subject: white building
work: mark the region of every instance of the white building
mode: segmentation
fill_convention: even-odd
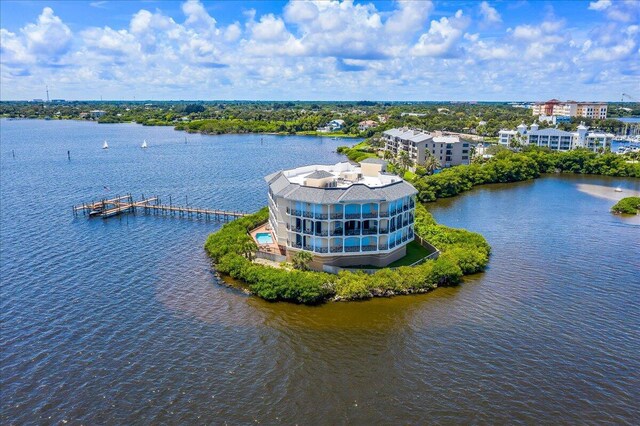
[[[523,145],[534,145],[560,151],[566,151],[578,148],[585,148],[596,152],[601,149],[610,148],[614,135],[610,133],[598,132],[588,132],[589,128],[582,123],[578,127],[576,132],[571,132],[560,130],[556,128],[539,129],[538,125],[534,123],[527,130],[527,126],[523,124],[519,125],[517,131],[511,130],[501,130],[499,133],[499,144],[507,147],[511,147],[511,142],[518,135],[522,135],[517,139],[521,139]]]
[[[319,269],[324,265],[342,266],[359,265],[385,266],[406,255],[406,245],[414,239],[415,197],[417,190],[398,176],[386,173],[386,162],[379,159],[368,159],[358,164],[347,162],[330,165],[312,165],[278,172],[266,177],[269,187],[269,224],[279,247],[289,258],[302,249],[313,254],[312,268]]]
[[[91,110],[90,113],[89,112],[91,118],[96,119],[101,117],[105,115],[106,113],[106,111],[100,110]]]
[[[532,108],[532,112],[534,116],[543,115],[548,116],[580,117],[602,119],[606,119],[607,115],[607,103],[599,102],[583,102],[569,101],[563,102],[556,99],[551,99],[551,100],[534,104]]]
[[[450,135],[442,132],[430,133],[418,129],[402,128],[393,128],[382,133],[382,137],[385,142],[385,150],[390,152],[394,157],[398,157],[404,150],[414,164],[420,165],[425,163],[428,156],[434,156],[440,163],[442,167],[447,167],[464,164],[469,164],[470,160],[470,143],[461,139],[456,135]]]

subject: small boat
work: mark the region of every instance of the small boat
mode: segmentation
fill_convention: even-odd
[[[613,191],[618,192],[622,192],[622,189],[619,187],[618,187]]]
[[[105,140],[103,144],[102,149],[109,149],[109,147],[107,141]]]
[[[141,146],[141,148],[148,148],[148,145],[146,140],[144,140]]]

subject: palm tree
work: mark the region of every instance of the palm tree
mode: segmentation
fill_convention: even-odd
[[[308,264],[312,261],[313,257],[312,254],[306,251],[298,251],[292,258],[293,265],[295,269],[302,270],[308,270]]]
[[[412,160],[409,156],[408,152],[404,151],[401,151],[399,155],[399,164],[404,171],[408,170],[413,164]]]
[[[424,166],[428,173],[429,174],[433,174],[435,170],[440,169],[441,165],[438,159],[429,152],[425,160],[425,162]]]

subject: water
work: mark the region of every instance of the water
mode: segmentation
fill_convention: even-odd
[[[428,205],[439,221],[484,233],[494,249],[488,271],[466,279],[464,285],[423,295],[312,307],[266,302],[218,284],[202,248],[206,236],[220,226],[212,222],[155,216],[127,216],[106,221],[72,217],[70,206],[88,198],[127,192],[153,194],[202,207],[253,210],[266,204],[265,174],[283,168],[342,159],[332,151],[344,141],[300,137],[187,135],[167,128],[52,121],[1,121],[0,125],[1,207],[0,211],[1,345],[0,357],[1,423],[133,424],[138,423],[388,424],[461,423],[638,423],[640,327],[640,221],[609,214],[612,202],[576,190],[578,183],[610,185],[639,190],[639,180],[590,177],[548,177],[522,184],[485,186],[456,198]],[[103,139],[110,141],[108,153],[101,149]],[[143,138],[151,145],[145,151],[139,147]]]

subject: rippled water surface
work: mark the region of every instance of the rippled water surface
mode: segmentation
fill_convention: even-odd
[[[462,286],[421,295],[310,307],[266,302],[218,284],[202,248],[205,238],[220,225],[200,220],[138,215],[107,220],[72,217],[70,205],[88,199],[128,192],[166,197],[198,206],[253,211],[266,203],[264,175],[276,170],[316,162],[332,163],[342,158],[333,152],[343,141],[303,137],[186,135],[168,128],[53,121],[0,121],[1,202],[0,206],[1,338],[1,423],[131,424],[157,422],[177,424],[186,422],[291,424],[470,423],[638,423],[640,394],[640,221],[609,214],[612,202],[576,190],[581,183],[640,190],[639,180],[592,177],[547,177],[519,184],[486,186],[456,198],[428,205],[439,222],[484,233],[494,251],[487,272],[466,279]],[[105,138],[111,147],[107,152],[99,148]],[[139,148],[145,138],[151,148]]]

